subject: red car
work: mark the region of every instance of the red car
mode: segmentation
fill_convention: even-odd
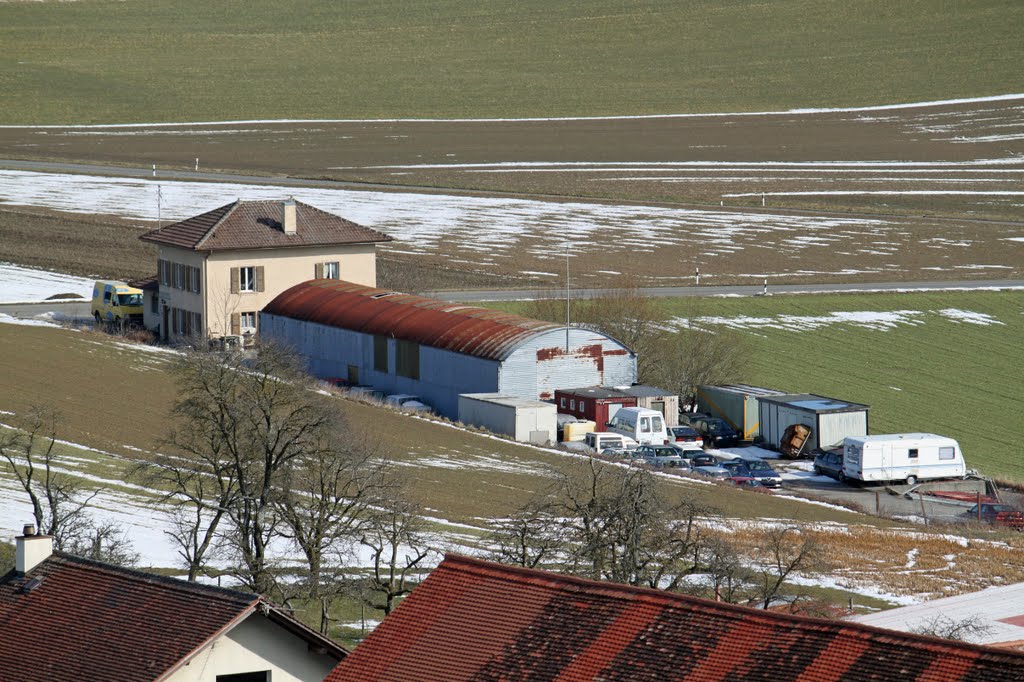
[[[996,526],[1010,527],[1019,532],[1024,531],[1024,515],[1021,511],[1010,505],[991,503],[981,503],[980,514],[977,503],[971,507],[962,515],[969,520],[979,520],[985,523]]]

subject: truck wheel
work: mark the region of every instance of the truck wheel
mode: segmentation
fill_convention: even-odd
[[[102,320],[100,315],[99,312],[94,312],[94,314],[95,324],[97,328],[100,328],[102,324]]]
[[[912,486],[916,484],[917,480],[916,476],[911,475],[907,477],[906,482],[907,486]]]
[[[838,479],[840,482],[845,484],[847,481],[847,477],[845,473],[845,472],[840,471],[839,474]]]

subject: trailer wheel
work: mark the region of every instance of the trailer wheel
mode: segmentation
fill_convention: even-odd
[[[917,480],[916,476],[911,475],[907,477],[906,482],[907,486],[912,486],[916,484]]]

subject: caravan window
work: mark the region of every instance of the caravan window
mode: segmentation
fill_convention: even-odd
[[[939,447],[939,460],[951,460],[955,459],[955,448],[951,447]]]
[[[910,448],[912,449],[908,449],[908,457],[912,459],[917,459],[918,457],[918,449],[916,448]]]

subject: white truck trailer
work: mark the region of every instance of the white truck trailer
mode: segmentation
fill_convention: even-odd
[[[947,478],[963,478],[966,474],[966,466],[958,443],[954,439],[933,434],[911,433],[845,437],[843,444],[843,471],[847,478],[868,482],[905,482],[910,486],[921,480]]]

